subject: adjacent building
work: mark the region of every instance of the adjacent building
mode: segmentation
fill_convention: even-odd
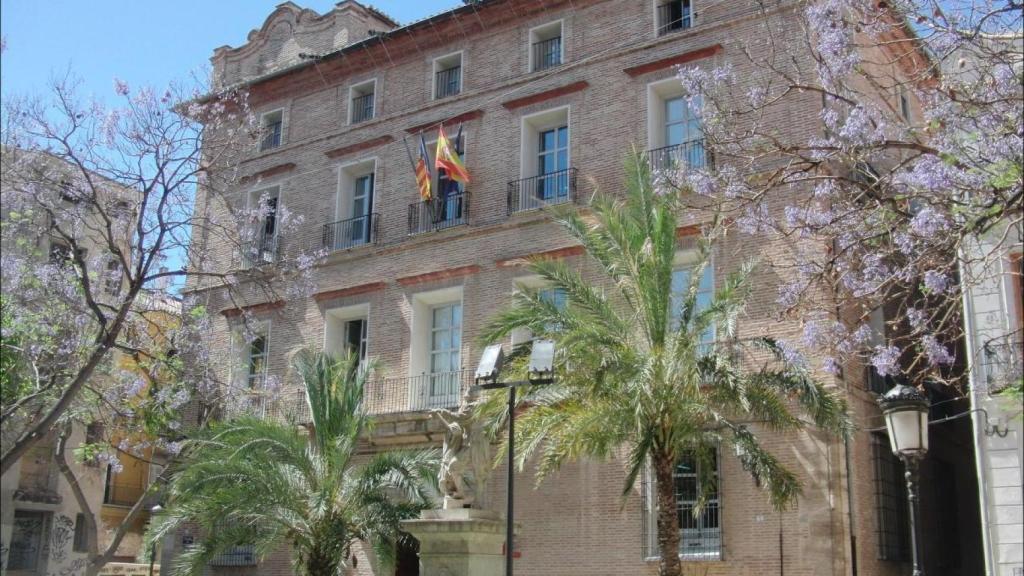
[[[245,87],[262,129],[247,156],[238,159],[241,177],[233,198],[235,210],[262,208],[252,248],[241,250],[196,242],[210,270],[246,270],[272,279],[275,261],[300,254],[324,252],[312,297],[268,299],[261,289],[241,303],[195,281],[186,290],[218,315],[209,339],[214,350],[233,359],[221,375],[246,397],[245,407],[272,418],[301,417],[302,394],[288,368],[290,355],[303,345],[356,352],[381,366],[365,397],[377,423],[367,449],[437,445],[443,437],[427,410],[457,405],[482,351],[477,336],[488,317],[507,303],[515,285],[539,286],[521,264],[524,257],[559,258],[589,274],[594,271],[580,250],[551,222],[543,206],[585,206],[594,190],[615,194],[623,185],[623,163],[631,146],[646,151],[656,167],[721,165],[705,150],[699,121],[687,105],[675,75],[676,66],[732,64],[739,79],[753,76],[742,50],[756,44],[766,17],[780,34],[802,35],[795,3],[705,2],[698,0],[547,1],[479,0],[404,26],[364,4],[345,0],[323,15],[285,1],[238,48],[218,47],[212,59],[217,88]],[[849,444],[811,431],[784,437],[763,432],[764,441],[803,481],[804,493],[796,507],[777,513],[731,455],[718,455],[716,495],[698,518],[691,513],[698,490],[694,462],[681,462],[677,479],[683,530],[680,555],[701,574],[894,575],[908,573],[908,537],[902,471],[889,450],[876,406],[877,390],[867,371],[847,370],[844,377],[820,376],[846,393],[860,428]],[[574,462],[534,489],[516,491],[517,520],[522,526],[513,554],[521,574],[653,574],[657,566],[652,492],[646,479],[623,499],[623,460]],[[973,455],[957,443],[970,441],[970,428],[954,423],[934,431],[924,499],[931,573],[973,575],[982,571]],[[411,163],[423,135],[429,155],[441,123],[450,137],[461,131],[460,151],[473,179],[464,187],[435,174],[431,201],[421,200]],[[781,239],[733,235],[717,246],[705,283],[710,289],[749,256],[785,256],[794,247]],[[798,322],[778,319],[773,310],[780,279],[765,271],[739,330],[742,336],[797,337]],[[287,549],[260,562],[251,548],[241,546],[211,562],[212,574],[290,574]],[[782,132],[822,135],[821,99],[809,93],[768,117]],[[503,509],[505,471],[499,467],[490,479],[484,500],[491,508]],[[679,229],[679,272],[685,275],[695,228]],[[165,561],[201,535],[185,532],[165,544]],[[415,549],[401,551],[398,574],[417,574]],[[279,215],[302,216],[301,231],[282,234]],[[354,574],[383,574],[362,551]],[[215,216],[225,210],[200,194],[196,210]],[[519,486],[533,486],[532,470],[521,473]]]

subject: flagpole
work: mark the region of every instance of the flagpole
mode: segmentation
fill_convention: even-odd
[[[410,165],[413,170],[414,174],[416,169],[415,167],[415,163],[412,156],[411,151],[408,146],[407,141],[405,136],[403,134],[403,143],[406,150]]]

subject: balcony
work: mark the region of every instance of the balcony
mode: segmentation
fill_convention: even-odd
[[[370,414],[382,414],[423,411],[444,408],[457,407],[463,394],[473,383],[473,372],[469,370],[452,372],[426,373],[417,376],[377,379],[368,383],[365,391],[364,402]]]
[[[33,474],[27,475],[23,473],[18,483],[18,487],[13,494],[13,499],[17,501],[47,504],[61,504],[62,498],[57,490],[57,478],[56,474]]]
[[[240,566],[255,566],[258,559],[254,545],[238,545],[230,548],[226,551],[210,559],[209,564],[211,566],[223,567]]]
[[[650,150],[646,153],[652,172],[660,172],[688,168],[702,168],[706,167],[713,168],[713,164],[711,156],[706,149],[703,138]]]
[[[673,0],[657,6],[657,14],[658,36],[663,35],[675,31],[687,29],[691,27],[693,23],[693,17],[692,8],[690,0]]]
[[[146,489],[142,486],[137,484],[109,482],[105,485],[103,505],[108,505],[126,507],[132,507],[143,495]]]
[[[262,234],[256,239],[242,244],[242,263],[244,268],[249,269],[271,264],[277,261],[279,245],[279,239],[277,234]]]
[[[507,201],[508,215],[520,212],[541,208],[545,206],[565,203],[575,200],[577,187],[577,168],[569,168],[563,170],[508,182]]]
[[[348,219],[323,225],[322,246],[330,251],[345,250],[365,245],[376,243],[379,218],[378,212],[367,215]]]
[[[417,202],[409,205],[408,212],[408,235],[414,235],[441,230],[468,223],[469,207],[469,195],[466,191],[448,195],[444,198],[436,198],[426,202]]]

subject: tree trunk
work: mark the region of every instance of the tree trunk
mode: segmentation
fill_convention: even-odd
[[[680,530],[673,474],[675,463],[671,456],[655,453],[652,458],[656,481],[657,511],[657,540],[660,557],[659,566],[659,576],[681,576],[681,563],[679,558],[680,536]]]
[[[317,546],[306,558],[306,564],[305,569],[307,576],[337,576],[341,559],[335,557],[321,547]]]

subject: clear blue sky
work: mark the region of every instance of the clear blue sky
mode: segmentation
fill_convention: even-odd
[[[83,95],[91,95],[101,100],[110,100],[113,93],[113,78],[118,77],[133,86],[148,85],[158,88],[173,80],[187,79],[191,73],[208,64],[213,48],[223,45],[239,46],[244,43],[249,31],[260,26],[280,1],[274,0],[181,0],[166,2],[131,0],[0,0],[0,31],[7,45],[0,61],[0,88],[4,95],[42,93],[52,75],[62,75],[69,69],[83,80]],[[459,0],[377,0],[369,3],[403,24],[462,4]],[[295,3],[323,14],[335,5],[331,0],[306,0]]]

